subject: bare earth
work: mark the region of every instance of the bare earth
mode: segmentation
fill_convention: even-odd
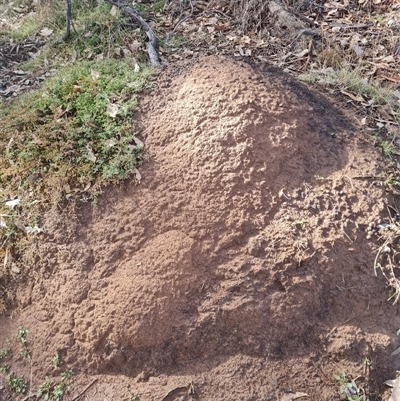
[[[389,291],[382,276],[373,270],[376,245],[366,238],[367,225],[387,216],[386,206],[391,203],[380,180],[384,161],[375,149],[362,141],[363,135],[356,121],[325,98],[274,68],[214,56],[164,70],[152,91],[142,100],[141,134],[150,158],[141,168],[141,182],[129,181],[123,187],[106,189],[95,206],[83,203],[46,213],[43,224],[45,233],[36,241],[36,263],[26,266],[27,281],[19,286],[17,298],[19,306],[0,319],[0,347],[12,347],[14,356],[12,370],[30,379],[31,369],[19,352],[15,337],[19,325],[27,329],[32,358],[32,392],[36,390],[46,374],[57,375],[50,362],[56,351],[76,375],[73,392],[65,399],[72,399],[97,377],[97,381],[77,400],[127,400],[127,386],[143,400],[167,401],[190,400],[290,400],[292,391],[307,393],[310,401],[340,399],[333,374],[345,372],[376,399],[389,397],[383,381],[395,378],[396,368],[400,368],[400,357],[389,355],[400,344],[395,332],[400,326],[399,308],[387,301]],[[9,395],[1,381],[0,400],[24,398]],[[366,357],[373,363],[369,368],[363,362]]]

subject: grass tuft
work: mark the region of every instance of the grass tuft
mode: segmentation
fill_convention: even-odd
[[[394,107],[397,107],[397,100],[393,94],[393,90],[381,86],[378,82],[367,80],[359,69],[352,69],[349,67],[342,67],[337,69],[329,68],[314,70],[299,76],[300,79],[306,82],[317,83],[335,87],[340,89],[347,90],[366,97],[368,99],[373,101],[373,104],[383,105],[388,104]]]
[[[134,133],[132,129],[132,113],[137,105],[136,93],[142,90],[151,73],[147,67],[135,73],[133,66],[126,60],[104,59],[104,60],[79,63],[62,69],[39,90],[21,97],[11,104],[0,106],[0,111],[4,115],[3,124],[0,130],[0,185],[15,194],[12,190],[17,181],[20,188],[30,189],[34,192],[50,196],[55,184],[59,189],[87,184],[94,181],[117,180],[127,178],[134,168],[142,162],[141,146],[136,146]]]

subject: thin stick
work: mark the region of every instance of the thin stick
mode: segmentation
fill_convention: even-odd
[[[91,383],[84,388],[84,390],[71,400],[73,401],[77,401],[91,386],[96,382],[97,382],[98,378],[95,378]]]
[[[63,41],[67,41],[68,40],[70,36],[71,18],[71,9],[72,5],[71,4],[71,0],[66,0],[66,32],[62,39]]]
[[[147,47],[147,52],[148,52],[151,64],[155,67],[161,67],[159,56],[157,50],[156,50],[158,45],[156,36],[150,27],[147,23],[141,16],[138,11],[131,7],[126,4],[124,0],[104,0],[111,4],[116,6],[131,17],[135,22],[139,24],[140,28],[145,32],[148,38]]]

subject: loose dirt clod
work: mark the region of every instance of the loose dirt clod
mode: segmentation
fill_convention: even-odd
[[[375,151],[356,141],[358,126],[330,102],[272,67],[248,64],[224,57],[209,57],[161,73],[158,86],[143,100],[142,135],[151,160],[142,167],[140,185],[129,182],[122,188],[108,188],[96,205],[77,205],[75,219],[55,212],[46,214],[43,226],[46,234],[36,246],[39,257],[29,268],[31,279],[18,293],[20,312],[0,320],[4,332],[11,338],[21,323],[30,331],[35,385],[46,373],[46,366],[56,352],[79,375],[104,375],[84,394],[100,397],[122,397],[125,382],[143,399],[161,399],[175,388],[187,388],[187,383],[194,383],[198,397],[205,400],[274,400],[289,392],[309,394],[309,400],[331,400],[337,392],[332,373],[363,371],[362,359],[368,357],[376,367],[367,379],[370,391],[378,392],[395,367],[388,355],[400,321],[387,301],[384,279],[373,275],[374,255],[366,238],[367,225],[385,211],[385,189],[372,180],[356,180],[359,175],[379,176],[381,162]],[[192,395],[181,393],[170,399],[189,399]]]

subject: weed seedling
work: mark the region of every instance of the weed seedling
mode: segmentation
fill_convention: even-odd
[[[398,178],[394,176],[391,174],[385,179],[384,184],[390,188],[391,188],[398,185],[399,183]]]
[[[74,375],[74,374],[73,370],[69,368],[70,369],[67,369],[63,372],[61,374],[62,381],[67,381],[71,379]]]
[[[53,365],[55,368],[59,368],[60,364],[61,366],[61,362],[62,362],[60,357],[58,353],[56,353],[53,358],[52,360],[53,364]]]
[[[393,153],[394,147],[394,146],[391,142],[387,141],[381,141],[381,143],[380,143],[383,153],[386,157],[391,158]]]
[[[372,363],[371,360],[367,357],[365,357],[362,362],[364,366],[369,367],[373,364]]]
[[[51,399],[55,401],[60,401],[65,393],[71,391],[71,386],[70,386],[63,382],[61,382],[55,385],[51,395]]]
[[[26,390],[26,383],[23,377],[24,376],[19,377],[15,376],[12,372],[7,376],[6,381],[7,385],[10,390],[11,391],[17,393],[24,393]]]
[[[54,385],[52,380],[47,376],[46,376],[44,381],[39,387],[37,394],[37,398],[41,398],[42,396],[44,399],[45,400],[49,400],[51,396],[51,393],[53,389]]]
[[[9,365],[4,365],[0,367],[0,372],[3,373],[7,373],[9,370]]]
[[[127,397],[128,401],[140,401],[140,399],[138,395],[137,394],[133,394],[131,388],[129,384],[127,387]]]
[[[0,361],[4,359],[7,359],[9,354],[9,350],[7,349],[4,349],[0,350]]]
[[[22,356],[30,361],[31,361],[31,355],[30,351],[26,348],[24,348],[20,350],[20,353]]]
[[[37,398],[43,397],[44,400],[60,401],[66,393],[71,391],[70,381],[73,376],[73,372],[72,369],[67,369],[61,373],[61,381],[57,383],[53,382],[53,380],[46,376],[44,381],[39,387],[37,394]],[[53,365],[55,360],[59,363],[61,362],[57,353],[53,359]]]
[[[25,329],[19,326],[17,334],[17,340],[22,343],[21,344],[25,346],[27,343],[27,338],[26,338],[28,331]]]
[[[340,386],[339,391],[341,398],[347,401],[359,401],[360,399],[358,392],[359,391],[357,386],[354,380],[350,380],[345,372],[341,372],[343,373],[341,375],[335,374],[333,378],[337,381]]]

